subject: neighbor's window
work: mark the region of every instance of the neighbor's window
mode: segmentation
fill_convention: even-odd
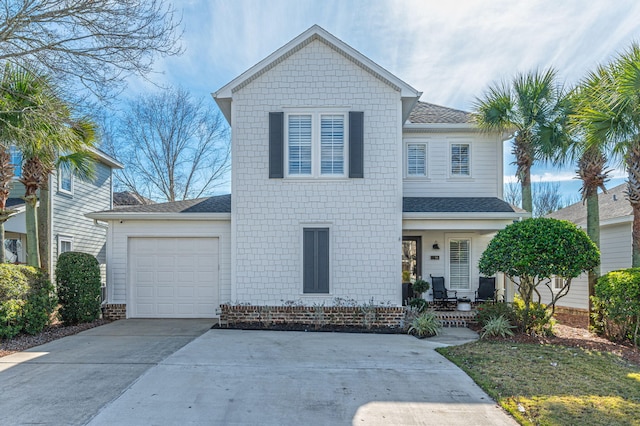
[[[345,176],[345,114],[330,114],[314,113],[312,114],[288,114],[287,119],[287,153],[286,157],[288,162],[287,171],[288,176],[297,177],[318,177]]]
[[[451,145],[451,176],[470,176],[470,144],[465,144],[456,143]]]
[[[419,144],[412,143],[407,145],[407,176],[426,176],[426,144],[423,143]]]
[[[73,191],[73,177],[71,171],[67,168],[60,168],[58,174],[59,182],[59,191],[71,194]]]
[[[449,243],[449,270],[450,288],[454,290],[459,290],[469,289],[470,281],[470,239],[451,239]]]
[[[22,162],[22,153],[15,146],[11,146],[10,151],[11,163],[14,167],[14,176],[17,177],[21,177],[22,171],[21,172]]]
[[[329,228],[304,228],[303,233],[303,292],[312,294],[315,293],[329,293]]]
[[[59,255],[66,252],[73,251],[73,237],[60,235],[58,237],[58,255]]]

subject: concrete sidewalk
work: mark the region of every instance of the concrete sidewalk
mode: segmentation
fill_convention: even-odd
[[[93,426],[104,425],[302,425],[516,425],[515,421],[501,410],[466,374],[433,350],[439,346],[464,343],[478,337],[468,329],[445,329],[440,337],[420,340],[406,335],[252,331],[216,329],[209,331],[150,369],[123,394],[103,409],[89,424]]]
[[[164,320],[126,320],[118,321],[57,340],[23,352],[0,358],[0,424],[14,425],[23,424],[78,425],[86,423],[106,404],[115,399],[146,371],[209,329],[216,320]]]

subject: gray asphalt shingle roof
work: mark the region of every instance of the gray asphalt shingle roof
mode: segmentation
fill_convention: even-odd
[[[201,198],[190,200],[143,205],[133,206],[124,206],[110,211],[113,212],[148,213],[231,213],[231,194]]]
[[[498,198],[492,197],[403,197],[403,212],[407,213],[412,212],[428,213],[471,212],[506,212],[513,213],[519,211],[520,209],[515,208],[506,202]]]
[[[468,112],[419,101],[414,107],[409,116],[409,122],[414,123],[422,123],[426,124],[439,123],[470,123],[472,120],[472,115]]]
[[[627,184],[625,183],[607,190],[607,194],[601,192],[598,196],[600,221],[604,221],[625,216],[630,216],[633,214],[631,205],[626,198],[625,192]],[[549,214],[547,217],[570,221],[577,224],[586,224],[586,204],[581,201]]]

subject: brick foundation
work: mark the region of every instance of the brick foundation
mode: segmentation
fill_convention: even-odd
[[[405,309],[401,307],[374,307],[370,308],[358,307],[349,307],[267,306],[220,305],[220,325],[225,326],[235,326],[245,324],[260,324],[267,327],[273,325],[308,325],[318,328],[330,326],[347,326],[367,328],[381,328],[400,329],[404,327],[405,321]]]
[[[102,304],[102,315],[104,319],[113,320],[126,319],[126,304]]]

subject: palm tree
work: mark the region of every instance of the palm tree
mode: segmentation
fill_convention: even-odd
[[[4,103],[8,108],[3,108],[2,125],[3,131],[0,135],[3,141],[13,144],[22,152],[23,161],[20,181],[25,187],[25,211],[27,234],[27,263],[32,266],[40,267],[39,251],[38,246],[36,206],[38,200],[37,191],[48,179],[49,174],[54,170],[59,152],[83,152],[89,146],[79,134],[80,127],[74,126],[70,108],[62,100],[49,80],[26,69],[6,66],[3,93],[6,98]]]
[[[51,235],[51,230],[49,224],[50,209],[49,196],[49,178],[55,169],[68,171],[82,180],[89,180],[95,178],[95,163],[94,156],[88,150],[94,146],[96,139],[96,127],[94,123],[86,118],[71,123],[71,128],[78,139],[78,145],[74,147],[66,146],[66,149],[74,149],[78,151],[65,155],[58,154],[55,163],[48,162],[49,169],[45,170],[39,188],[39,197],[40,201],[37,210],[38,245],[41,268],[47,271],[49,270],[49,258]],[[52,156],[46,153],[42,156],[47,158],[56,157],[54,152]],[[59,149],[64,147],[53,147]],[[45,147],[50,150],[52,147]]]
[[[628,174],[626,195],[632,207],[633,214],[632,239],[632,267],[640,267],[640,45],[633,43],[629,49],[618,56],[608,67],[604,68],[608,77],[602,79],[599,85],[595,87],[593,97],[597,100],[591,107],[581,109],[577,117],[583,125],[587,145],[591,147],[603,146],[609,150],[614,158],[619,158],[624,165]]]
[[[510,86],[504,83],[492,85],[482,98],[476,100],[474,108],[474,116],[479,127],[489,131],[509,132],[513,140],[513,152],[517,167],[516,176],[521,184],[522,208],[531,213],[533,209],[531,185],[531,168],[536,160],[545,160],[551,156],[555,145],[567,136],[563,125],[565,119],[567,105],[563,90],[557,83],[556,72],[552,69],[541,72],[537,71],[515,75]]]

